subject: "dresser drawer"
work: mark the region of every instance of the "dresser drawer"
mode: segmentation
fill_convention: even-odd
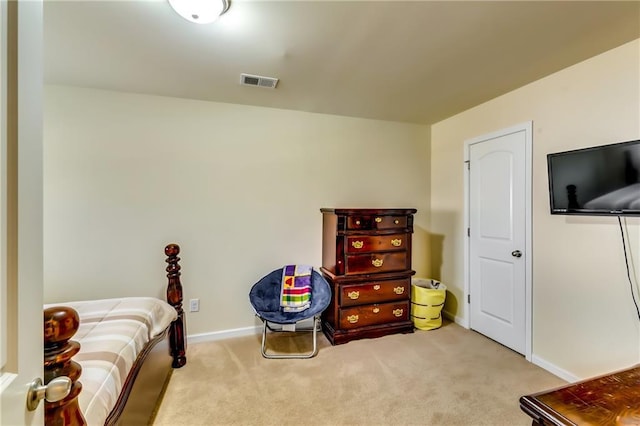
[[[407,244],[410,238],[408,234],[389,234],[391,235],[375,236],[359,235],[346,237],[346,246],[345,250],[347,254],[356,253],[362,253],[376,251],[406,250]]]
[[[375,303],[409,300],[410,294],[410,279],[405,279],[384,281],[375,281],[364,284],[340,285],[340,305],[344,307]]]
[[[339,316],[339,327],[343,329],[352,329],[360,327],[390,323],[402,321],[407,321],[409,318],[409,301],[403,302],[396,302],[379,304],[365,305],[340,309]]]
[[[352,255],[347,255],[346,260],[345,275],[359,274],[376,273],[395,271],[400,271],[410,269],[410,259],[408,259],[406,252],[402,251],[392,252],[375,253]]]
[[[378,230],[400,228],[407,228],[407,215],[399,216],[377,215],[355,215],[353,216],[348,216],[346,223],[347,230]]]

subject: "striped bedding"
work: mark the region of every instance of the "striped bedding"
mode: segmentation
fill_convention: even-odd
[[[72,358],[82,366],[82,373],[79,380],[84,386],[78,399],[79,405],[89,426],[103,425],[110,412],[115,405],[128,373],[136,358],[147,342],[164,331],[177,316],[175,309],[162,300],[146,297],[132,297],[130,298],[68,302],[45,305],[45,309],[54,306],[70,306],[78,312],[80,319],[79,331],[71,339],[79,342],[81,346],[80,352]]]

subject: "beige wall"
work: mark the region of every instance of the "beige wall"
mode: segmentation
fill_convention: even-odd
[[[433,274],[442,280],[451,291],[445,310],[461,319],[464,315],[462,301],[464,294],[463,232],[464,192],[462,160],[465,140],[530,120],[533,124],[533,361],[582,378],[640,362],[639,323],[629,289],[617,220],[613,217],[574,217],[549,215],[546,157],[548,153],[640,138],[640,40],[636,40],[526,86],[432,126],[431,216]],[[632,263],[636,269],[635,279],[640,278],[640,218],[627,218]]]
[[[244,106],[55,86],[48,86],[45,93],[44,164],[44,236],[45,302],[146,294],[162,297],[166,283],[163,247],[168,242],[178,242],[182,248],[182,277],[186,299],[200,298],[201,312],[187,315],[189,335],[240,328],[256,325],[248,300],[249,287],[263,276],[286,263],[321,264],[321,207],[416,207],[413,267],[423,276],[428,266],[426,227],[428,220],[429,180],[429,127]]]

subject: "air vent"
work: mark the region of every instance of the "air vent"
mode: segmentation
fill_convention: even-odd
[[[275,89],[277,84],[279,80],[276,78],[261,76],[253,75],[242,73],[240,83],[243,85],[261,87],[266,88]]]

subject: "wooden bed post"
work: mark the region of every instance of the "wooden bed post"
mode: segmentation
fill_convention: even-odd
[[[82,389],[82,385],[78,380],[82,371],[81,365],[71,359],[80,349],[80,345],[77,341],[68,340],[77,332],[79,325],[78,313],[70,307],[56,306],[44,310],[44,379],[46,385],[53,379],[60,376],[67,376],[72,382],[71,390],[65,398],[56,402],[49,402],[45,400],[45,426],[82,426],[87,424],[85,419],[79,407],[77,398]]]
[[[178,256],[181,248],[176,244],[170,244],[165,247],[166,262],[169,264],[166,269],[168,281],[167,294],[167,302],[176,309],[178,316],[176,320],[172,322],[169,331],[169,339],[171,354],[173,358],[172,368],[180,368],[186,364],[185,340],[184,331],[185,320],[182,306],[183,298],[182,287],[180,279],[180,272],[181,266],[177,263],[181,260]]]

